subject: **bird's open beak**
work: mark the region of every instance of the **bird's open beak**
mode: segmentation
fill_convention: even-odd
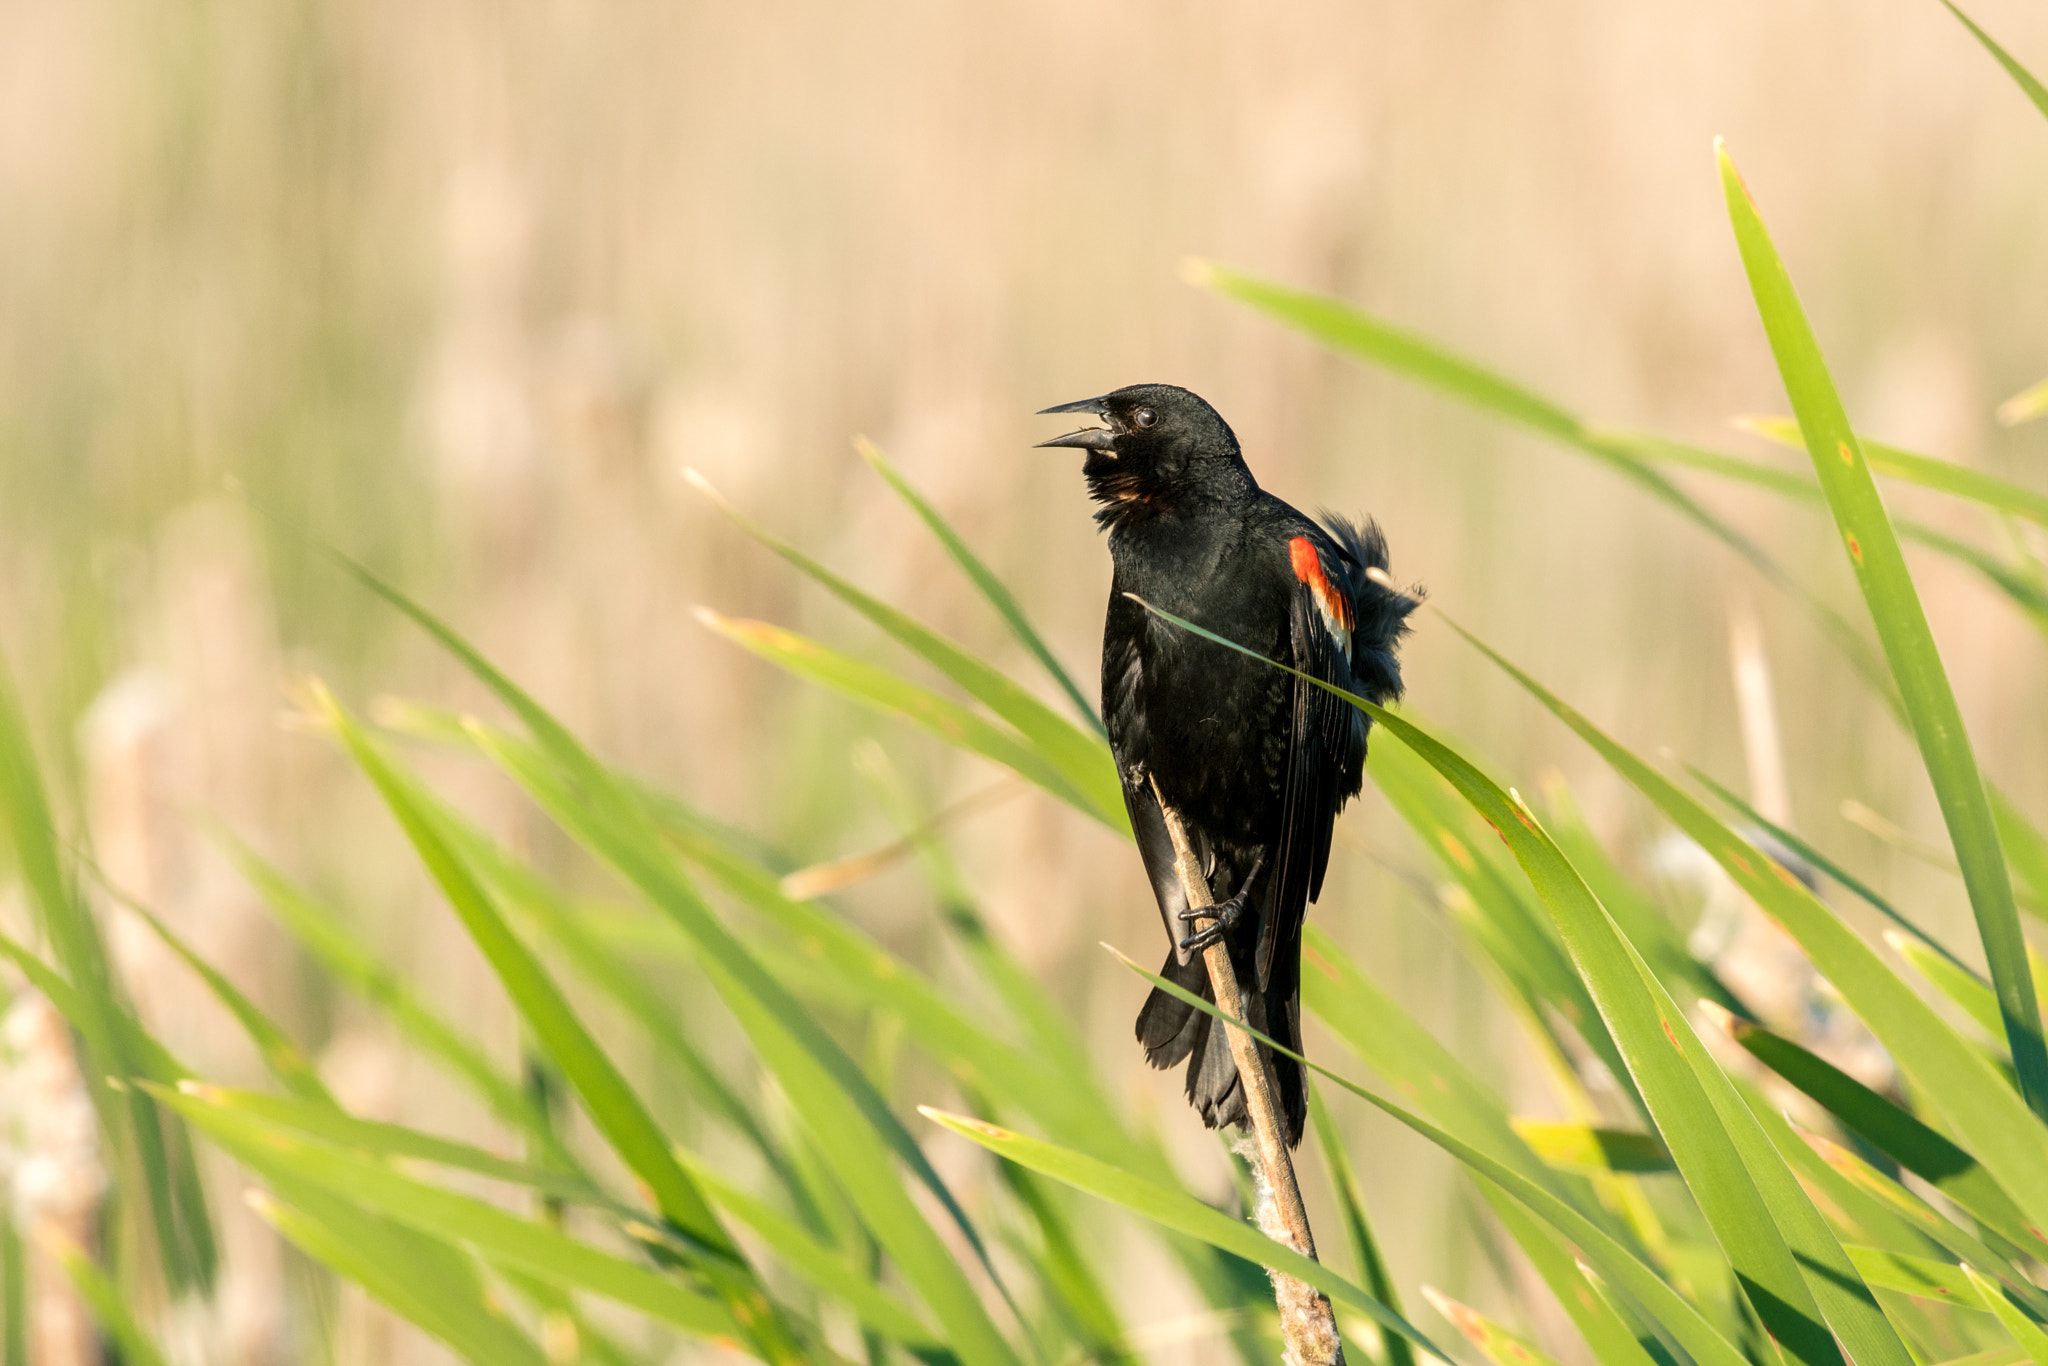
[[[1115,433],[1101,427],[1076,431],[1037,444],[1041,447],[1064,447],[1103,451],[1114,450]],[[1101,396],[1054,406],[1040,411],[1041,415],[1087,412],[1106,417],[1106,405]]]

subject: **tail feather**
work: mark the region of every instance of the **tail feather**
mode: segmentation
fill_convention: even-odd
[[[1242,1083],[1229,1047],[1227,1032],[1210,1015],[1155,987],[1138,1016],[1136,1033],[1151,1066],[1164,1070],[1187,1060],[1186,1094],[1208,1128],[1250,1123]],[[1296,1052],[1301,1052],[1298,991],[1294,974],[1277,973],[1265,992],[1251,991],[1245,997],[1252,1027],[1278,1040]],[[1298,1146],[1306,1124],[1306,1077],[1301,1063],[1273,1054],[1271,1063],[1289,1146]],[[1160,975],[1209,1002],[1215,1000],[1204,959],[1198,955],[1183,965],[1170,953]],[[1249,982],[1249,962],[1240,973],[1240,984]]]

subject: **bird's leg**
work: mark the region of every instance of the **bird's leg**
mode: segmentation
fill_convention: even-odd
[[[1264,850],[1260,850],[1250,871],[1242,881],[1236,893],[1226,901],[1205,907],[1180,912],[1178,918],[1190,924],[1208,919],[1212,922],[1179,942],[1179,949],[1185,953],[1196,952],[1222,940],[1226,933],[1237,924],[1248,907],[1251,888],[1262,870],[1266,855]]]

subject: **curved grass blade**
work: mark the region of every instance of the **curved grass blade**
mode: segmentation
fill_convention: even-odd
[[[919,1112],[937,1124],[967,1138],[1003,1158],[1139,1214],[1155,1222],[1318,1288],[1335,1303],[1364,1314],[1389,1331],[1398,1333],[1447,1363],[1453,1360],[1405,1318],[1327,1267],[1272,1239],[1254,1227],[1179,1190],[1173,1190],[1079,1152],[1013,1132],[974,1118],[920,1105]]]
[[[866,461],[914,511],[1003,619],[1021,644],[1032,653],[1069,698],[1080,715],[1100,735],[1105,734],[1102,720],[1031,624],[1009,590],[938,512],[869,440],[857,436],[853,445]]]
[[[1511,1122],[1515,1131],[1545,1163],[1569,1169],[1637,1174],[1662,1173],[1675,1170],[1668,1149],[1653,1135],[1637,1131],[1602,1128],[1584,1124],[1516,1116]]]
[[[2011,1304],[2006,1291],[1999,1283],[1966,1264],[1962,1269],[1963,1273],[2001,1323],[2028,1354],[2035,1366],[2048,1366],[2048,1332]]]
[[[2048,527],[2048,495],[1976,469],[1858,436],[1858,440],[1873,472],[1948,494]],[[1797,450],[1806,449],[1797,418],[1781,416],[1750,416],[1738,420],[1737,426],[1779,445]],[[1820,497],[1818,486],[1801,478],[1801,487]]]
[[[408,983],[352,935],[339,916],[322,906],[279,871],[236,840],[227,839],[224,846],[238,868],[297,942],[332,977],[381,1010],[407,1041],[468,1086],[499,1120],[544,1144],[550,1165],[571,1171],[577,1166],[533,1105],[532,1098],[457,1029],[418,999]]]
[[[2048,378],[2044,378],[2003,402],[1997,410],[1996,415],[2001,424],[2009,427],[2020,425],[2048,413]]]
[[[751,1270],[696,1184],[673,1159],[664,1136],[628,1082],[583,1025],[532,952],[508,926],[477,877],[463,861],[409,777],[381,753],[339,703],[323,692],[317,698],[324,716],[377,789],[533,1032],[581,1097],[589,1113],[623,1161],[647,1184],[663,1217],[702,1250],[701,1265],[735,1321],[769,1362],[796,1361],[800,1356],[793,1338],[781,1323]]]
[[[471,728],[472,738],[571,836],[609,862],[670,918],[700,951],[700,963],[799,1113],[864,1221],[944,1326],[948,1339],[965,1362],[1012,1366],[1017,1360],[957,1263],[905,1192],[891,1159],[901,1159],[938,1198],[985,1262],[978,1234],[925,1157],[857,1066],[804,1009],[718,921],[679,870],[647,812],[577,747],[563,756],[566,766],[587,767],[588,780],[572,787],[553,765],[554,754],[495,734],[480,725]],[[525,706],[536,705],[512,688]]]
[[[1892,669],[1957,854],[1981,935],[2023,1095],[2037,1114],[2048,1116],[2048,1052],[1999,834],[1958,707],[1885,507],[1781,260],[1725,146],[1716,145],[1728,210],[1756,303],[1817,475],[1830,504]]]
[[[1847,1248],[1859,1271],[1871,1286],[1897,1291],[1921,1299],[1950,1304],[1988,1314],[1994,1312],[1960,1266],[1932,1259],[1915,1257],[1883,1249],[1851,1245]]]
[[[2008,797],[1993,785],[1989,790],[1994,814],[2009,865],[2032,894],[2032,907],[2037,915],[2048,916],[2048,881],[2048,837],[2028,821]]]
[[[548,1357],[526,1335],[489,1308],[473,1266],[452,1247],[387,1220],[371,1216],[313,1188],[292,1185],[288,1203],[267,1192],[251,1191],[248,1201],[257,1214],[310,1257],[356,1283],[388,1307],[437,1338],[476,1366],[548,1366]]]
[[[1845,888],[1890,920],[1926,950],[1957,969],[1969,972],[1959,959],[1881,896],[1790,830],[1767,819],[1744,799],[1697,766],[1687,763],[1684,769],[1700,784],[1749,822],[1764,830],[1785,847]]]
[[[601,1295],[696,1335],[715,1338],[740,1336],[733,1315],[719,1299],[569,1237],[540,1222],[520,1218],[489,1203],[410,1178],[361,1153],[323,1143],[305,1132],[266,1124],[250,1111],[212,1106],[201,1094],[168,1092],[154,1087],[155,1095],[187,1117],[241,1163],[280,1185],[290,1199],[306,1185],[436,1239],[468,1244],[485,1258],[562,1285]],[[657,1236],[655,1246],[671,1246]]]
[[[1526,1339],[1512,1333],[1472,1308],[1450,1298],[1431,1286],[1424,1286],[1421,1291],[1430,1304],[1461,1333],[1493,1366],[1559,1366],[1558,1362]]]
[[[2048,89],[1950,0],[1943,0],[1944,5],[1978,40],[2006,71],[2044,116],[2048,118]]]
[[[106,1080],[144,1073],[148,1061],[131,1046],[142,1030],[120,998],[97,922],[63,870],[55,826],[29,733],[4,660],[0,660],[0,813],[28,899],[71,990],[67,1018],[79,1032],[86,1047],[85,1083],[114,1150],[132,1155],[143,1171],[144,1207],[168,1284],[175,1290],[210,1289],[215,1269],[210,1222],[203,1204],[178,1199],[184,1183],[175,1181],[173,1144],[156,1106],[137,1092],[110,1094]]]
[[[1877,957],[1876,953],[1790,874],[1714,817],[1706,808],[1481,641],[1451,624],[1563,721],[1726,870],[1741,889],[1789,933],[1905,1071],[1921,1086],[1932,1104],[2036,1223],[2048,1228],[2048,1133],[1993,1067]]]
[[[307,1100],[332,1104],[333,1099],[309,1059],[291,1037],[225,976],[140,901],[115,888],[102,876],[101,881],[108,894],[145,922],[160,941],[191,969],[234,1017],[255,1046],[274,1077],[290,1092]]]
[[[74,1244],[61,1234],[51,1234],[47,1236],[48,1247],[101,1326],[118,1346],[123,1366],[166,1366],[166,1361],[142,1326],[135,1318],[118,1286]]]
[[[1405,1314],[1396,1284],[1386,1264],[1367,1216],[1363,1194],[1340,1133],[1319,1090],[1312,1083],[1308,1088],[1309,1115],[1325,1162],[1357,1270],[1356,1275],[1368,1291],[1395,1313]],[[1415,1366],[1415,1353],[1408,1339],[1398,1334],[1384,1334],[1382,1344],[1388,1366]]]
[[[1762,546],[1698,503],[1657,469],[1645,453],[1648,448],[1677,449],[1675,442],[1597,427],[1553,402],[1423,338],[1334,299],[1283,287],[1204,261],[1191,261],[1186,272],[1192,282],[1255,308],[1331,348],[1380,365],[1594,457],[1728,546],[1808,614],[1882,700],[1897,711],[1900,705],[1882,659],[1852,623],[1806,590]]]
[[[1888,929],[1882,932],[1885,942],[1924,978],[1995,1039],[2002,1039],[2003,1021],[1993,989],[1977,975],[1953,964],[1895,930]]]
[[[906,648],[934,667],[1011,725],[1064,775],[1074,789],[1088,794],[1098,805],[1122,810],[1121,783],[1102,736],[1075,726],[997,669],[893,607],[858,588],[759,523],[739,512],[699,477],[692,481],[724,514],[749,535],[822,586]]]
[[[1601,1366],[1671,1366],[1672,1355],[1655,1336],[1639,1335],[1608,1297],[1603,1296],[1573,1252],[1535,1216],[1499,1188],[1481,1179],[1478,1185],[1494,1215],[1546,1283]]]
[[[1513,1197],[1577,1248],[1604,1275],[1627,1292],[1670,1332],[1697,1366],[1738,1366],[1746,1360],[1663,1276],[1583,1214],[1539,1184],[1396,1103],[1291,1050],[1271,1037],[1232,1021],[1279,1054],[1291,1057],[1345,1090],[1365,1100],[1447,1152]],[[1152,973],[1118,951],[1110,950],[1129,970],[1159,988],[1218,1019],[1224,1018],[1213,1004]]]
[[[1731,1020],[1725,1023],[1732,1039],[1771,1070],[1826,1109],[1837,1120],[1901,1166],[1932,1185],[1991,1230],[2039,1255],[2048,1254],[2048,1243],[2033,1231],[2012,1198],[1972,1155],[1888,1099],[1796,1043],[1753,1023]]]
[[[1502,836],[1537,889],[1623,1052],[1660,1133],[1752,1304],[1777,1343],[1804,1362],[1839,1366],[1843,1358],[1833,1334],[1838,1333],[1862,1366],[1909,1363],[1908,1354],[1812,1204],[1657,980],[1518,797],[1503,791],[1467,760],[1406,719],[1327,684],[1319,686],[1348,699],[1437,768]],[[1263,657],[1148,605],[1155,615],[1256,658]]]
[[[949,743],[1002,764],[1113,829],[1128,834],[1128,819],[1118,789],[1096,790],[1101,784],[1079,788],[1049,756],[1013,731],[990,722],[973,711],[896,676],[802,636],[763,622],[728,618],[706,608],[698,608],[697,616],[709,629],[779,667],[844,694],[877,711],[911,720]],[[1113,768],[1103,768],[1114,782]]]

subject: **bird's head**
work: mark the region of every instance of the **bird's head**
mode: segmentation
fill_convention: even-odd
[[[1089,413],[1105,425],[1076,431],[1039,444],[1044,447],[1070,447],[1088,452],[1083,468],[1093,497],[1107,506],[1097,517],[1108,526],[1135,517],[1174,512],[1209,502],[1229,502],[1257,490],[1231,428],[1207,402],[1186,389],[1164,384],[1140,384],[1097,397],[1047,408],[1043,414]]]

